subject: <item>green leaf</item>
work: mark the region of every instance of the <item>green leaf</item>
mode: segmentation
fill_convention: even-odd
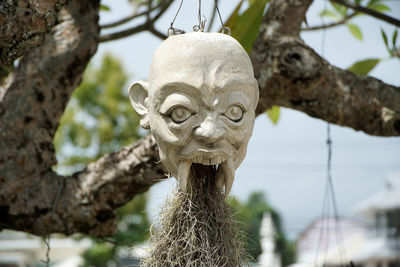
[[[272,106],[272,108],[270,108],[270,109],[266,111],[267,115],[273,123],[273,124],[277,124],[278,121],[280,116],[280,107],[278,106]]]
[[[393,33],[392,38],[393,50],[396,50],[396,42],[398,34],[398,30],[396,29]]]
[[[326,10],[322,10],[319,15],[321,17],[325,17],[337,20],[339,20],[339,16],[334,12],[328,9],[324,9]]]
[[[347,11],[347,7],[344,6],[333,2],[330,2],[331,4],[338,13],[344,17],[345,16],[346,16]]]
[[[376,66],[380,61],[380,59],[379,59],[373,58],[375,59],[368,59],[359,61],[355,63],[350,67],[347,69],[359,75],[367,75],[370,71],[376,67]]]
[[[385,45],[388,50],[389,52],[390,50],[388,46],[388,39],[386,34],[382,28],[381,30],[382,38],[383,38]]]
[[[231,33],[234,38],[239,41],[246,51],[250,53],[252,45],[256,38],[259,32],[259,28],[261,23],[264,11],[266,5],[269,0],[254,0],[253,4],[249,6],[249,8],[240,15],[239,15],[235,21],[231,26],[226,25],[231,28]]]
[[[225,26],[231,28],[231,29],[235,26],[237,19],[238,18],[240,9],[244,1],[245,0],[241,0],[233,11],[231,15],[230,15],[228,19],[225,23]]]
[[[363,38],[362,33],[360,29],[357,25],[349,23],[346,24],[349,30],[355,38],[361,41],[362,41]]]
[[[377,4],[378,4],[382,1],[380,0],[370,0],[367,5],[367,8],[369,8],[374,5]]]
[[[382,13],[383,12],[392,10],[390,8],[390,7],[387,6],[387,5],[379,3],[375,3],[377,4],[370,5],[369,8],[377,11]]]
[[[106,5],[102,4],[100,4],[100,11],[111,11],[110,7]]]

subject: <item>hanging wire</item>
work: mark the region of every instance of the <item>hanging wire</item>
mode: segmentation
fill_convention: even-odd
[[[49,267],[50,263],[50,255],[49,257],[50,251],[50,236],[48,233],[47,235],[43,237],[43,243],[45,244],[46,248],[46,253],[45,258],[46,256],[45,260],[42,260],[40,261],[44,263],[46,267]]]
[[[222,31],[221,32],[225,34],[231,35],[231,31],[229,27],[225,27],[218,5],[218,1],[216,0],[215,1],[215,5],[218,16],[219,17],[222,28]]]
[[[337,240],[337,245],[339,250],[340,260],[340,266],[346,266],[346,263],[349,262],[349,266],[353,266],[352,262],[347,260],[346,251],[344,245],[344,241],[341,229],[340,220],[337,205],[336,196],[333,183],[332,170],[332,143],[330,123],[327,123],[327,138],[326,142],[328,150],[327,165],[327,178],[325,187],[324,198],[323,202],[320,235],[315,256],[315,266],[318,266],[318,260],[321,248],[322,248],[322,240],[324,235],[326,235],[324,257],[323,256],[322,267],[326,264],[328,248],[329,248],[330,230],[330,224],[329,220],[330,208],[332,202],[333,213],[334,215],[334,234]],[[321,55],[323,56],[325,53],[325,48],[326,32],[324,28],[322,32],[321,47]],[[321,17],[321,22],[323,26],[325,23],[323,17]],[[324,1],[324,11],[326,8],[326,1]]]
[[[327,134],[328,156],[327,170],[328,178],[328,183],[330,191],[330,195],[332,199],[332,203],[334,215],[335,227],[335,235],[337,239],[338,244],[340,253],[342,255],[341,260],[342,261],[343,259],[343,266],[345,266],[348,261],[347,259],[346,250],[344,246],[344,241],[341,227],[340,222],[339,214],[337,206],[336,196],[334,188],[331,168],[332,160],[332,145],[331,130],[329,122],[327,125]],[[350,262],[350,265],[352,265],[352,262]]]
[[[198,15],[198,25],[194,25],[193,28],[194,31],[199,31],[203,32],[205,29],[206,18],[205,17],[202,13],[201,10],[201,0],[199,0]],[[203,16],[203,20],[202,18]]]
[[[197,32],[198,31],[202,32],[205,31],[205,27],[207,19],[205,17],[202,13],[202,1],[198,0],[198,24],[193,26],[193,30]],[[174,35],[181,34],[185,33],[185,31],[174,27],[174,24],[177,17],[182,7],[183,3],[184,0],[181,0],[177,11],[171,23],[170,22],[170,26],[167,30],[167,35],[169,36]],[[222,18],[221,13],[218,6],[218,1],[214,0],[217,13],[222,26],[222,33],[230,35],[231,31],[229,27],[225,27]]]
[[[169,36],[171,35],[182,34],[186,32],[182,30],[177,28],[174,28],[173,25],[174,24],[177,17],[182,7],[183,3],[184,0],[181,0],[179,7],[171,23],[170,22],[170,26],[167,30],[167,35]]]

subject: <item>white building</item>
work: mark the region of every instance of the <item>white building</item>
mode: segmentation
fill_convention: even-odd
[[[46,252],[47,248],[42,239],[38,237],[21,232],[3,230],[0,234],[0,267],[6,266],[9,267],[24,267],[35,266],[42,261],[46,260]],[[84,239],[79,241],[69,238],[58,238],[54,235],[50,240],[49,244],[50,246],[49,256],[53,267],[78,267],[82,261],[80,254],[92,245],[92,242],[88,239]]]
[[[302,233],[298,239],[296,248],[297,254],[297,263],[292,265],[292,267],[306,267],[327,266],[331,267],[348,266],[351,260],[356,267],[400,267],[400,175],[392,175],[387,180],[387,184],[385,188],[356,206],[355,212],[365,218],[362,221],[342,218],[337,219],[331,217],[319,218],[312,222]]]

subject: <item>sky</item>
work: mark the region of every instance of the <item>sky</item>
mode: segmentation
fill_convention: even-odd
[[[321,215],[323,195],[327,174],[327,123],[321,120],[312,118],[301,112],[283,108],[277,125],[273,125],[265,115],[257,116],[252,138],[249,144],[246,158],[236,173],[235,180],[231,194],[241,200],[245,200],[252,192],[259,191],[264,192],[271,205],[279,211],[283,219],[284,227],[289,238],[293,239],[313,220]],[[369,136],[349,128],[331,125],[332,147],[332,172],[339,214],[348,217],[356,217],[354,206],[378,191],[384,186],[387,175],[398,173],[400,180],[400,137],[385,138]],[[352,21],[362,29],[363,37],[362,43],[352,36],[345,25],[326,31],[324,37],[321,31],[303,33],[300,37],[333,65],[346,69],[356,61],[368,58],[380,58],[385,59],[370,74],[375,77],[391,84],[400,86],[400,60],[388,59],[388,55],[380,34],[381,27],[391,36],[394,27],[366,16],[360,16]],[[101,44],[94,60],[96,64],[104,53],[111,53],[121,60],[125,69],[130,75],[130,82],[141,79],[146,80],[152,55],[161,40],[147,33],[142,33],[119,40]],[[154,219],[166,197],[175,185],[174,178],[157,184],[150,189],[149,202],[149,215]],[[175,23],[176,27],[189,31],[197,22],[198,1],[188,0],[183,3],[182,9]],[[111,7],[112,12],[102,12],[100,18],[101,23],[110,22],[129,14],[129,7],[124,0],[114,1],[109,0],[103,2]],[[318,13],[325,7],[330,7],[329,3],[322,0],[315,0],[306,16],[309,26],[322,24]],[[176,0],[156,25],[159,30],[165,32],[174,16],[180,2]],[[220,9],[224,20],[231,13],[238,1],[220,0]],[[390,1],[391,15],[400,14],[400,1]],[[202,10],[207,18],[211,10],[213,0],[203,1]],[[118,29],[123,29],[133,25],[129,24]]]

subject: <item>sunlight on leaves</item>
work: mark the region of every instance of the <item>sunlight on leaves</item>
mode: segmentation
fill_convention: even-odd
[[[365,59],[367,60],[362,60],[355,63],[350,67],[347,69],[359,75],[366,75],[373,70],[380,61],[380,59]]]
[[[319,16],[322,17],[330,18],[336,20],[340,19],[339,18],[339,16],[334,12],[328,9],[324,9],[324,10],[320,12]]]
[[[233,15],[227,20],[231,22],[225,25],[231,29],[232,37],[239,41],[246,51],[250,53],[253,44],[258,34],[260,26],[266,5],[269,0],[254,0],[250,6],[242,14],[238,15],[237,14],[240,8],[239,5],[232,14]]]
[[[357,39],[361,41],[362,41],[363,38],[362,33],[360,29],[357,25],[349,23],[346,24],[346,25],[353,36]]]
[[[270,109],[266,111],[266,113],[269,118],[273,123],[273,124],[277,124],[278,121],[280,116],[280,107],[278,106],[272,106],[272,108],[270,108]]]

